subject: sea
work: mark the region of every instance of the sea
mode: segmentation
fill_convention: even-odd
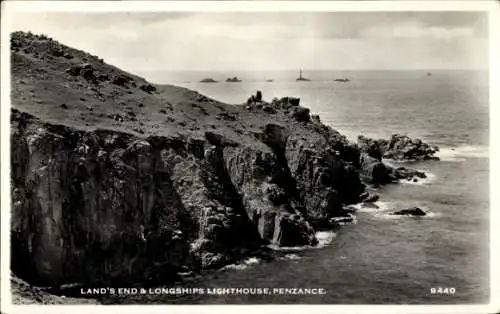
[[[489,302],[489,211],[489,93],[488,72],[461,70],[425,70],[421,71],[304,71],[303,75],[312,81],[295,81],[299,71],[225,72],[157,72],[144,74],[157,83],[180,85],[227,103],[239,105],[258,90],[262,91],[263,98],[270,101],[274,97],[294,96],[300,98],[301,104],[320,116],[322,121],[355,141],[359,134],[375,138],[388,138],[395,133],[416,137],[440,147],[440,161],[404,162],[402,165],[426,171],[428,178],[418,182],[391,184],[375,190],[381,195],[377,209],[358,208],[355,223],[347,224],[334,231],[317,233],[320,243],[318,247],[289,248],[289,253],[274,261],[268,262],[253,258],[198,278],[192,278],[187,286],[205,288],[287,288],[320,289],[323,293],[299,293],[295,290],[265,294],[239,293],[164,295],[153,298],[153,302],[195,304],[480,304]],[[429,213],[424,217],[405,217],[389,215],[392,211],[415,206],[420,207]],[[222,81],[218,83],[198,83],[201,79],[208,77]],[[238,83],[224,82],[225,78],[236,76],[243,81]],[[336,78],[348,78],[350,82],[335,82]],[[388,164],[401,164],[387,159]]]

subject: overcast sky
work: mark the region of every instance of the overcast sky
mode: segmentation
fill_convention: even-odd
[[[244,70],[347,69],[469,69],[488,68],[487,15],[479,12],[383,12],[373,13],[362,12],[312,13],[91,13],[19,13],[14,16],[14,29],[30,30],[36,33],[44,33],[66,44],[101,56],[108,62],[130,71],[173,70]]]

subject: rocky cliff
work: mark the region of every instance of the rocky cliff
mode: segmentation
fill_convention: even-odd
[[[258,251],[264,245],[288,246],[316,245],[315,230],[330,227],[332,217],[345,216],[344,206],[370,198],[361,179],[369,184],[378,174],[372,163],[363,158],[359,148],[300,105],[300,99],[287,97],[267,102],[254,98],[244,105],[228,105],[181,87],[154,85],[141,78],[120,70],[89,54],[63,45],[49,38],[16,31],[11,37],[12,95],[11,136],[12,246],[12,270],[18,276],[32,283],[54,286],[79,282],[87,286],[120,283],[166,283],[182,271],[198,271],[227,264]]]

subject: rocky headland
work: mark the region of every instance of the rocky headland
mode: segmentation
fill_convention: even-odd
[[[299,98],[285,97],[267,102],[259,92],[242,105],[228,105],[181,87],[151,84],[144,79],[121,70],[90,54],[65,46],[50,38],[17,31],[11,38],[12,91],[11,98],[11,269],[16,276],[34,285],[56,287],[75,285],[90,287],[133,284],[154,285],[164,284],[177,279],[179,273],[197,273],[229,264],[251,255],[266,255],[268,246],[316,245],[315,231],[334,227],[337,222],[349,216],[349,204],[377,201],[379,195],[367,193],[367,185],[380,185],[426,175],[411,169],[390,167],[381,160],[386,155],[408,157],[415,153],[395,153],[401,146],[367,140],[358,144],[352,143],[301,105]]]

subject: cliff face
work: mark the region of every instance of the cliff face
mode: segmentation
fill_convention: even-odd
[[[283,246],[316,245],[315,230],[326,227],[330,218],[345,215],[344,205],[359,202],[367,196],[358,174],[361,166],[359,149],[336,131],[322,124],[317,117],[309,117],[309,109],[299,106],[299,99],[285,98],[268,103],[249,103],[248,107],[226,105],[189,90],[170,86],[156,86],[106,64],[100,59],[62,45],[50,39],[23,33],[14,33],[12,39],[12,115],[11,119],[12,269],[15,274],[34,283],[56,286],[67,283],[82,282],[87,285],[109,283],[165,282],[174,278],[177,272],[219,267],[252,253],[265,243]]]

